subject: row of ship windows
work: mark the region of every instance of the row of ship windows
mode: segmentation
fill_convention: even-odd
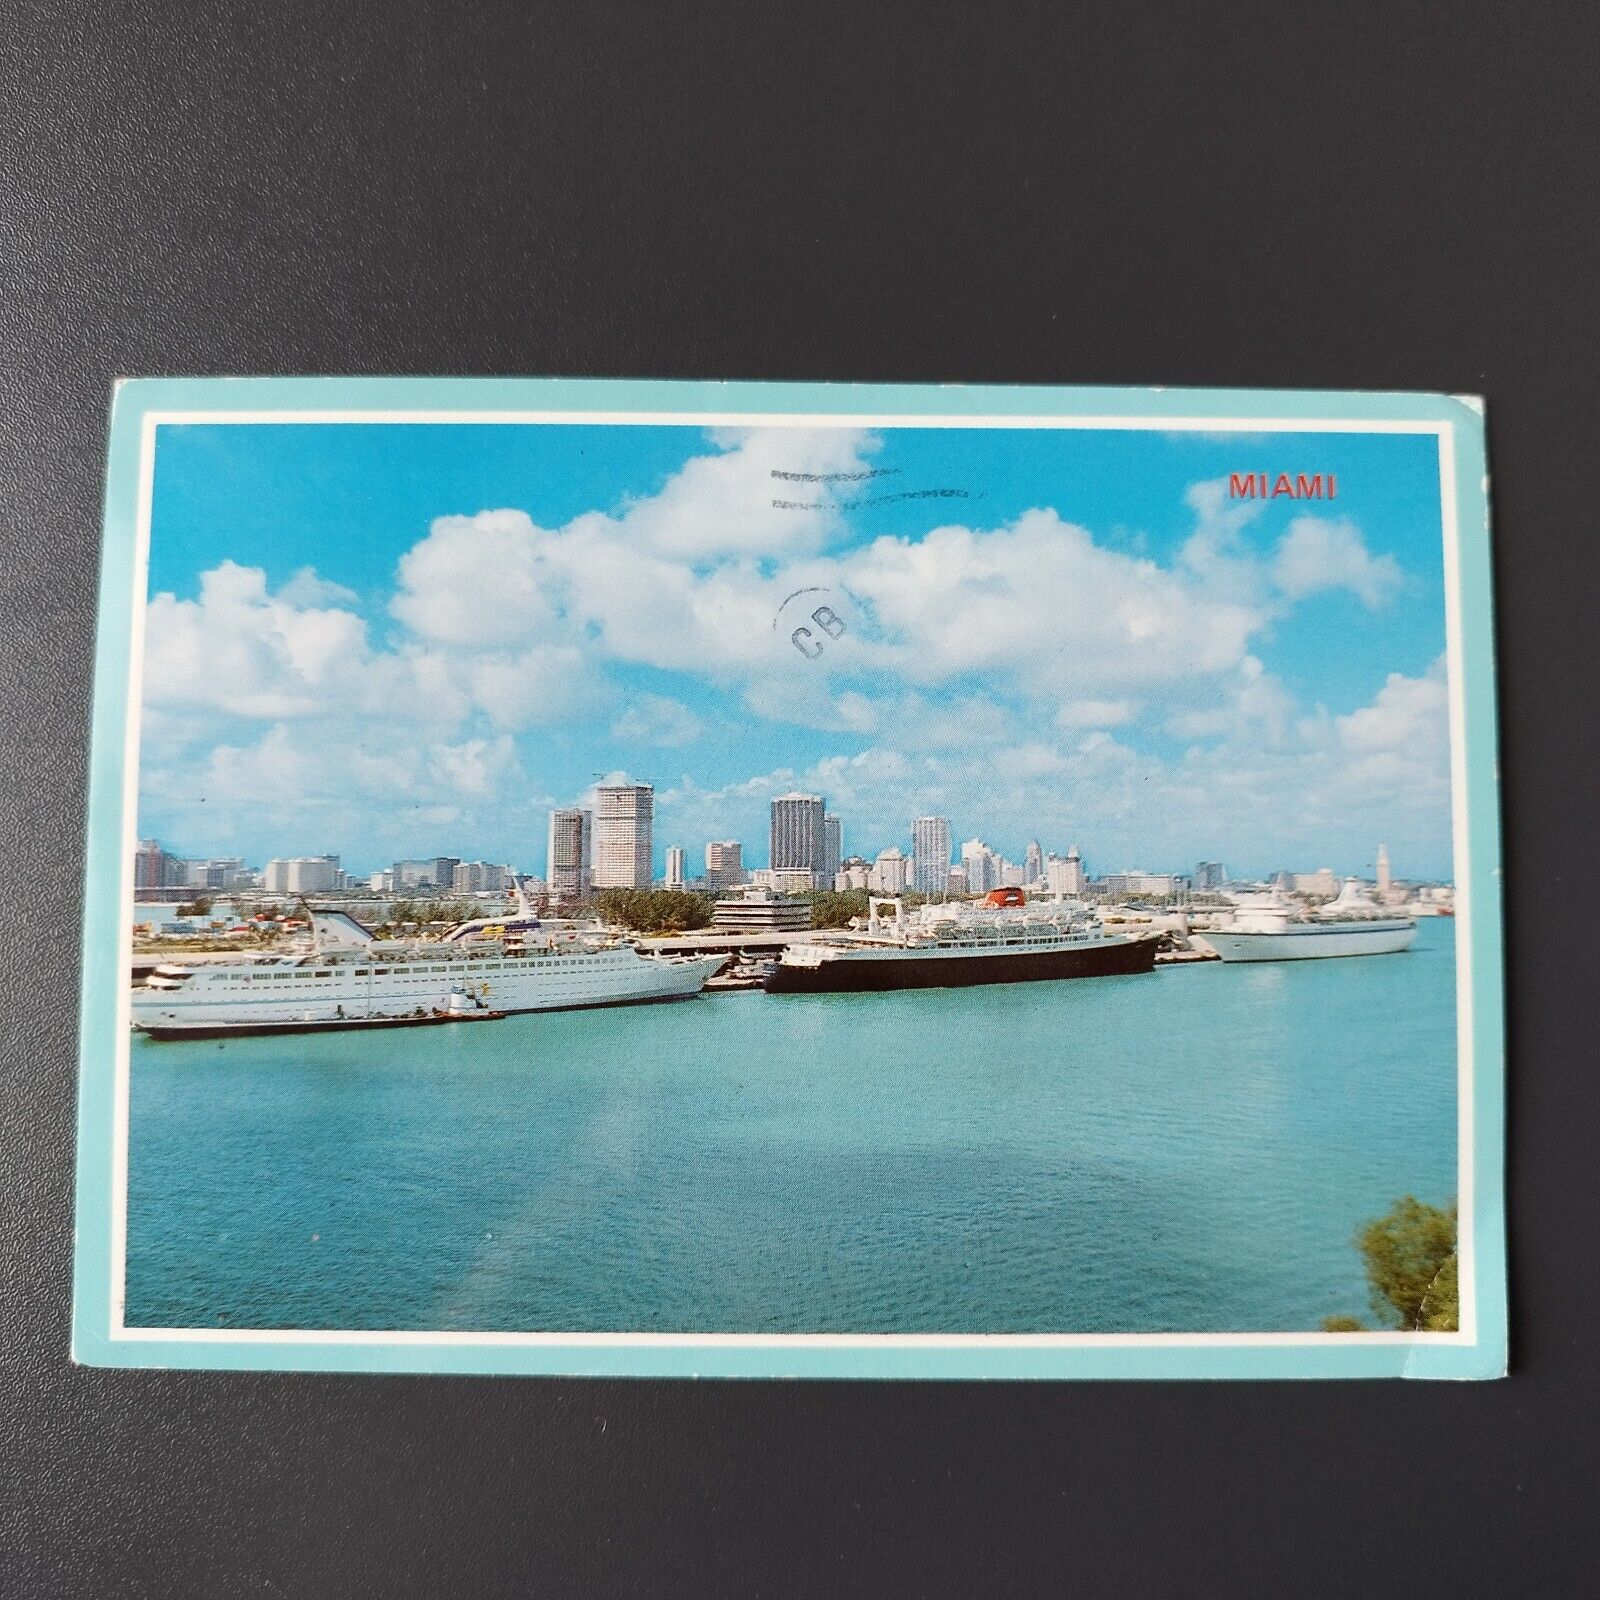
[[[354,969],[353,976],[392,976],[404,981],[418,981],[417,975],[454,973],[460,975],[461,968],[446,966],[429,966],[402,970],[387,968],[366,968]],[[245,982],[284,980],[303,982],[307,976],[303,973],[278,972],[242,975]],[[528,962],[486,963],[473,971],[527,970],[535,964]],[[557,967],[569,967],[584,964],[576,960],[557,959],[539,963],[540,968]],[[309,975],[316,980],[333,976],[332,970],[318,970]]]

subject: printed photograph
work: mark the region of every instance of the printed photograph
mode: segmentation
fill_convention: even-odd
[[[195,417],[152,427],[129,722],[137,734],[124,871],[125,1187],[118,1315],[126,1329],[472,1335],[1046,1336],[1293,1335],[1331,1342],[1461,1332],[1463,1109],[1448,512],[1439,429],[1250,426],[1250,411],[1189,425],[811,418],[550,420]]]

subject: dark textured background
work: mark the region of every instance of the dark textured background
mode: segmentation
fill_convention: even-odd
[[[1597,1064],[1574,1003],[1591,971],[1594,553],[1595,58],[1584,6],[1341,5],[1320,22],[1293,8],[1148,6],[751,8],[375,4],[122,4],[0,6],[0,539],[0,749],[0,1196],[0,1593],[122,1596],[477,1594],[1570,1594],[1594,1577]],[[68,1364],[77,891],[104,412],[115,373],[494,373],[1426,388],[1488,395],[1497,523],[1513,1009],[1514,1379],[1482,1385],[816,1386],[111,1373]]]

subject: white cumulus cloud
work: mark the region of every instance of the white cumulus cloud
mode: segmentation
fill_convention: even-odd
[[[1292,521],[1278,544],[1272,563],[1272,575],[1278,589],[1291,600],[1299,600],[1321,591],[1344,588],[1357,596],[1370,609],[1379,609],[1397,595],[1404,579],[1400,568],[1392,554],[1371,555],[1358,529],[1347,519],[1300,517]]]

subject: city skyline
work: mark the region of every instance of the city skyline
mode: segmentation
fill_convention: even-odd
[[[1452,874],[1438,487],[1426,440],[1397,435],[1305,435],[1283,442],[1107,431],[610,428],[281,429],[180,427],[163,432],[153,512],[139,831],[186,848],[263,860],[317,847],[376,864],[426,854],[439,838],[482,860],[538,861],[551,810],[589,808],[603,780],[654,785],[650,878],[663,876],[666,848],[740,839],[747,867],[763,866],[771,799],[790,793],[825,795],[849,853],[912,846],[911,821],[937,815],[1017,862],[1033,840],[1080,845],[1102,863],[1183,870],[1212,857],[1253,878],[1289,864],[1371,874],[1378,837],[1422,879]],[[1228,475],[1277,452],[1291,468],[1337,472],[1338,500],[1276,504],[1230,499]],[[785,606],[797,591],[826,595],[830,620],[815,658],[795,647]],[[863,495],[860,474],[879,474],[886,492]]]
[[[496,864],[449,855],[396,861],[390,868],[343,868],[353,887],[380,877],[397,880],[386,888],[396,893],[425,883],[442,891],[495,892],[509,888],[511,874],[541,882],[558,898],[583,899],[601,887],[701,887],[715,892],[772,869],[744,860],[742,841],[705,841],[702,846],[674,843],[663,846],[664,871],[628,884],[595,884],[588,855],[592,813],[565,807],[551,812],[544,856],[532,865]],[[922,892],[944,893],[959,876],[963,889],[978,894],[1007,882],[1044,883],[1076,893],[1088,881],[1187,878],[1196,890],[1289,877],[1300,891],[1333,893],[1343,877],[1365,878],[1383,888],[1394,881],[1428,884],[1453,882],[1451,875],[1394,874],[1386,843],[1378,842],[1372,860],[1354,866],[1285,861],[1265,872],[1233,872],[1221,861],[1203,858],[1191,863],[1098,860],[1090,871],[1091,857],[1074,842],[1062,850],[1031,840],[1020,861],[976,838],[964,842],[948,861],[943,879],[930,872]],[[291,869],[280,892],[330,886],[320,877],[301,885],[295,871],[329,865],[337,875],[343,857],[338,853],[269,858],[255,869],[241,857],[187,856],[166,849],[159,839],[141,838],[135,854],[135,884],[157,886],[160,869],[149,866],[153,856],[176,866],[234,875],[241,870]],[[841,866],[859,863],[869,867],[891,855],[904,862],[906,888],[917,889],[915,840],[919,824],[951,825],[948,818],[918,818],[910,824],[911,849],[902,849],[905,840],[887,842],[818,867],[815,887],[829,887]],[[199,871],[181,881],[198,888],[232,888],[232,881],[203,882]],[[686,863],[703,847],[705,873],[690,873]],[[980,879],[971,866],[986,858],[986,869]],[[496,872],[504,881],[476,881]],[[441,883],[438,865],[449,868]],[[785,796],[781,800],[824,798]]]

